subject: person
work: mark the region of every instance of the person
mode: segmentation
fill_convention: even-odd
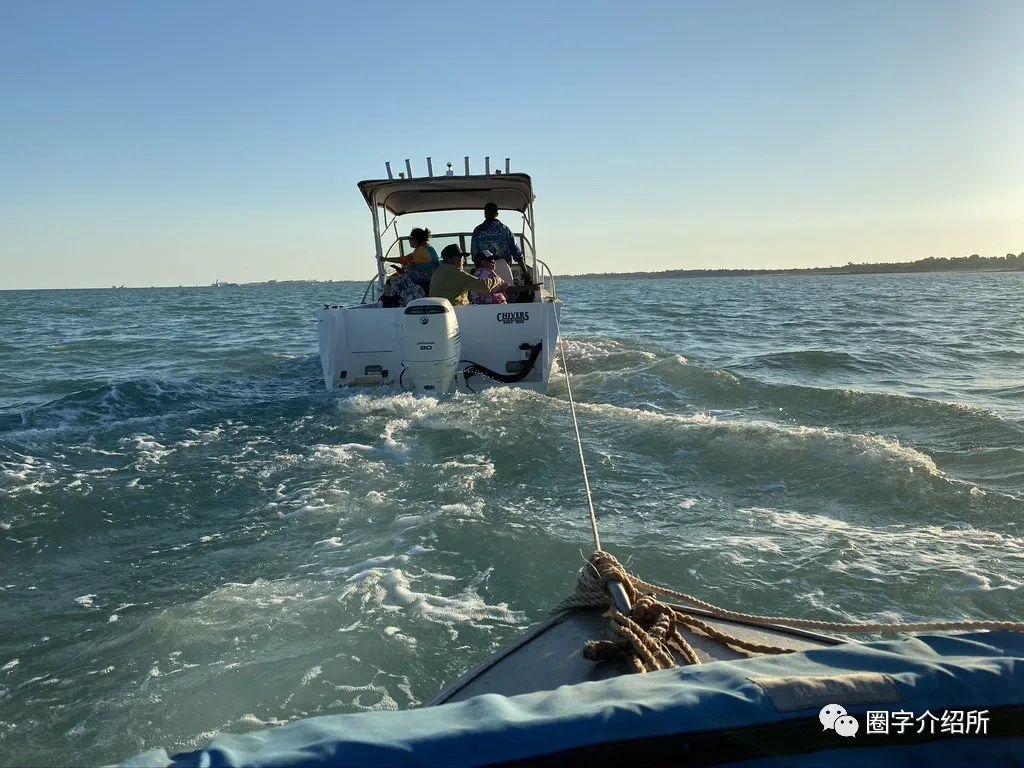
[[[471,254],[475,257],[485,251],[489,251],[493,254],[495,259],[503,259],[511,264],[513,261],[525,268],[525,261],[522,253],[516,244],[512,231],[498,219],[498,206],[493,202],[488,202],[484,208],[485,221],[476,227],[473,232],[471,242]]]
[[[506,283],[498,277],[484,278],[473,277],[462,270],[462,265],[466,255],[456,243],[443,248],[441,256],[442,262],[433,273],[430,282],[429,296],[448,299],[453,306],[469,305],[468,292],[472,290],[489,294]]]
[[[440,262],[437,252],[429,243],[431,233],[429,229],[415,228],[410,231],[409,242],[413,249],[409,254],[396,258],[385,258],[386,261],[404,266],[409,277],[426,291],[429,287],[431,275]]]
[[[486,279],[498,277],[494,270],[494,257],[489,251],[485,251],[473,257],[475,268],[472,275],[479,279]],[[504,285],[489,293],[478,291],[470,291],[469,298],[472,304],[508,304],[505,292],[508,287]]]
[[[402,267],[394,266],[394,272],[387,280],[381,296],[381,303],[383,307],[405,307],[410,301],[420,298],[424,298],[426,294],[423,288],[412,279]]]

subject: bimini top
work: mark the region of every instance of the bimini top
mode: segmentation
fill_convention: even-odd
[[[503,174],[429,177],[409,179],[368,180],[359,182],[358,186],[371,209],[375,207],[383,207],[394,215],[451,210],[480,210],[489,202],[493,202],[502,210],[525,212],[533,201],[532,183],[529,175],[516,173]]]

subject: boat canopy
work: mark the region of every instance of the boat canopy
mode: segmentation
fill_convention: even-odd
[[[527,213],[533,201],[532,183],[529,175],[517,173],[502,174],[429,177],[424,178],[371,180],[360,181],[358,186],[371,210],[378,207],[384,208],[395,216],[416,213],[455,210],[480,210],[489,202],[494,202],[499,209]]]

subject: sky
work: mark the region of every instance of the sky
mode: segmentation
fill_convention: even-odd
[[[398,168],[410,157],[417,172],[471,155],[476,170],[488,154],[535,178],[538,255],[558,274],[687,268],[772,268],[1024,252],[1024,2],[869,1],[855,2],[521,2],[517,3],[182,0],[157,2],[13,0],[0,3],[0,288],[143,286],[279,279],[367,279],[375,272],[371,222],[355,182],[384,176],[385,160]],[[466,230],[481,217],[466,213]]]

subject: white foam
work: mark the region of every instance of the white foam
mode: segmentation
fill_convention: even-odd
[[[364,711],[398,711],[398,704],[386,689],[382,686],[371,683],[363,686],[345,685],[332,686],[336,691],[357,694],[349,703],[353,708]],[[369,697],[369,701],[364,701],[364,696]]]
[[[386,447],[392,451],[401,452],[406,450],[406,446],[395,438],[395,434],[409,427],[410,423],[408,419],[392,419],[387,422],[383,433],[381,436]]]
[[[6,663],[1,668],[0,666],[0,671],[8,672],[12,670],[19,665],[20,662],[18,658],[14,658]]]
[[[347,463],[354,458],[377,451],[373,446],[357,443],[348,443],[340,445],[327,445],[321,444],[313,446],[313,458],[318,461],[343,464]]]
[[[81,596],[75,598],[74,602],[86,608],[90,608],[94,606],[94,601],[97,596],[96,594],[89,594]]]
[[[452,597],[417,591],[414,586],[417,579],[402,569],[374,567],[356,574],[349,579],[352,589],[346,591],[342,597],[356,590],[362,597],[364,609],[375,606],[387,612],[402,612],[406,617],[416,618],[444,625],[453,628],[460,624],[488,627],[494,624],[518,625],[524,622],[526,616],[521,612],[511,610],[506,603],[487,604],[471,585]]]
[[[62,473],[68,468],[59,466],[47,460],[28,455],[12,452],[13,460],[0,460],[0,486],[6,493],[15,494],[27,493],[40,494],[47,489],[59,486],[62,482]]]
[[[137,470],[147,466],[162,463],[165,458],[175,450],[160,443],[150,434],[141,434],[131,437],[122,438],[119,444],[129,447],[134,447],[138,456],[135,466]]]
[[[628,354],[637,356],[643,359],[650,360],[656,359],[656,355],[650,352],[631,348],[615,340],[607,340],[591,341],[575,339],[564,340],[564,346],[567,358],[586,361],[604,360],[614,355]]]
[[[193,428],[186,429],[188,433],[194,437],[179,441],[174,444],[174,448],[190,448],[198,446],[205,445],[220,439],[225,431],[220,425],[208,430],[200,430]]]
[[[324,545],[330,548],[343,548],[345,545],[340,537],[336,536],[323,540],[316,541],[315,544]]]
[[[444,478],[445,486],[450,488],[455,487],[468,494],[475,491],[477,482],[493,478],[496,473],[496,467],[492,461],[480,455],[468,455],[459,460],[450,460],[434,465],[437,476]]]
[[[395,626],[386,626],[383,631],[384,635],[402,643],[410,650],[415,650],[417,646],[417,640],[401,631],[399,627]]]
[[[484,519],[483,511],[484,503],[481,499],[469,503],[461,502],[450,504],[442,505],[438,508],[440,513],[461,518],[470,519]]]
[[[323,674],[323,668],[319,665],[313,667],[304,674],[301,679],[300,685],[304,687]]]
[[[792,426],[761,420],[729,420],[716,418],[707,414],[687,415],[671,414],[608,404],[592,404],[580,403],[577,407],[615,419],[627,419],[637,422],[678,425],[683,428],[696,427],[749,436],[763,442],[765,438],[791,440],[797,442],[818,442],[826,445],[835,444],[858,449],[860,457],[870,462],[880,460],[897,460],[908,465],[911,472],[917,467],[932,475],[941,476],[941,472],[931,457],[916,449],[901,445],[897,440],[874,435],[846,432],[825,427]],[[856,460],[857,456],[845,456],[844,460],[848,465]]]
[[[881,583],[892,582],[892,554],[898,551],[901,567],[905,573],[957,573],[957,578],[971,580],[973,589],[981,591],[1019,589],[1024,583],[1007,563],[1024,564],[1024,538],[959,524],[953,526],[894,524],[877,527],[860,525],[821,514],[810,514],[789,510],[752,508],[743,510],[755,518],[755,524],[762,529],[779,529],[785,532],[787,539],[800,541],[804,551],[816,550],[832,559],[831,569],[844,573],[856,572],[859,578],[870,578]],[[836,554],[843,546],[853,548],[858,555],[853,562],[845,562]]]

